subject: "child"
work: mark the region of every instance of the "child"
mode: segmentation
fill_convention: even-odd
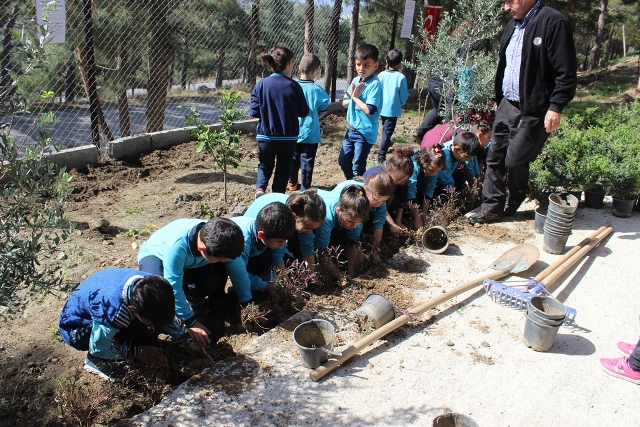
[[[308,266],[315,266],[316,261],[313,247],[309,250],[303,253],[300,252],[300,244],[301,234],[305,234],[311,236],[314,230],[321,226],[326,216],[326,206],[324,201],[320,196],[315,189],[311,188],[302,193],[295,193],[289,196],[279,193],[274,193],[268,194],[256,200],[246,211],[245,216],[251,217],[256,216],[261,209],[268,204],[275,201],[285,203],[291,210],[295,219],[295,228],[297,236],[287,242],[285,250],[293,254],[294,258],[300,258],[307,262]]]
[[[170,284],[162,277],[126,268],[110,268],[98,272],[90,276],[77,287],[70,296],[62,309],[59,320],[59,331],[64,342],[78,350],[88,352],[84,364],[86,370],[108,380],[115,380],[125,374],[124,364],[133,361],[146,365],[153,365],[164,368],[169,364],[161,351],[156,334],[151,326],[164,326],[174,323],[170,330],[174,331],[173,338],[180,338],[184,330],[174,322],[175,306],[173,291]],[[207,354],[191,343],[187,348],[190,352]]]
[[[430,206],[433,197],[439,195],[449,187],[455,187],[455,183],[453,178],[453,174],[461,163],[463,163],[477,155],[480,150],[480,144],[477,137],[473,132],[466,131],[455,136],[454,140],[444,145],[442,149],[446,163],[444,168],[435,175],[426,177],[423,189],[421,194],[425,197],[422,202],[422,214],[426,215]],[[465,166],[464,172],[466,173],[469,180],[473,181],[473,177],[470,170]]]
[[[272,278],[272,267],[284,272],[284,252],[286,243],[293,235],[295,231],[295,218],[290,208],[282,202],[272,202],[260,209],[255,219],[247,216],[235,217],[231,219],[241,228],[244,238],[244,249],[239,257],[226,262],[225,267],[237,296],[240,304],[245,305],[252,301],[253,297],[252,291],[267,293],[271,298],[275,297],[275,289]]]
[[[377,173],[381,170],[386,170],[392,177],[395,183],[395,189],[392,201],[387,204],[387,214],[386,221],[393,236],[396,237],[400,234],[408,230],[402,225],[403,207],[408,200],[407,196],[408,190],[408,181],[413,173],[414,167],[412,159],[413,151],[411,148],[397,148],[393,151],[393,155],[384,163],[368,169],[364,175],[365,178],[371,174]]]
[[[261,61],[269,66],[274,73],[270,76],[259,81],[252,92],[248,113],[250,117],[259,119],[256,134],[259,150],[259,161],[255,195],[256,199],[265,193],[269,179],[276,167],[272,185],[272,192],[285,192],[293,158],[299,133],[299,126],[298,117],[305,117],[310,113],[300,84],[290,78],[293,67],[294,53],[285,47],[274,47],[267,53],[261,53]]]
[[[413,225],[416,230],[423,227],[427,212],[421,213],[420,209],[423,206],[424,196],[421,195],[419,199],[417,198],[418,192],[418,188],[423,189],[427,177],[432,177],[438,174],[446,165],[446,160],[443,150],[444,146],[438,143],[433,146],[421,149],[412,157],[414,165],[414,172],[408,183],[408,191],[407,196],[413,220]]]
[[[635,384],[640,384],[640,341],[636,344],[621,342],[617,342],[617,350],[625,356],[611,359],[603,358],[600,359],[601,366],[606,373],[611,375],[631,382]]]
[[[329,104],[329,98],[324,89],[314,83],[318,75],[321,63],[317,55],[308,53],[302,56],[299,66],[300,78],[298,82],[302,88],[309,110],[309,114],[299,119],[300,132],[297,139],[296,152],[294,157],[287,188],[290,191],[305,190],[311,187],[314,164],[318,146],[321,140],[320,125],[319,119],[325,114]],[[298,183],[298,173],[301,168],[301,189]]]
[[[379,263],[379,251],[383,235],[383,228],[388,216],[387,209],[387,203],[393,197],[396,186],[392,177],[385,169],[378,172],[369,174],[363,181],[357,179],[345,181],[337,185],[331,192],[335,197],[339,196],[344,188],[351,185],[358,185],[363,187],[367,198],[370,202],[369,220],[363,226],[363,230],[371,229],[373,233],[373,256],[375,261]]]
[[[383,99],[380,117],[382,124],[382,137],[376,158],[376,163],[383,163],[386,159],[386,154],[393,144],[391,137],[395,129],[397,120],[401,115],[402,109],[408,98],[408,89],[406,77],[401,72],[403,56],[399,50],[395,49],[391,49],[387,55],[386,62],[387,70],[381,72],[378,76],[383,88]]]
[[[338,162],[346,178],[351,180],[355,176],[362,176],[366,169],[366,162],[372,145],[377,141],[378,121],[382,104],[382,86],[379,80],[374,74],[379,64],[378,58],[379,52],[374,45],[364,44],[357,48],[355,55],[355,65],[358,75],[352,82],[350,87],[345,93],[342,105],[347,108],[347,121],[348,125],[339,156]]]
[[[189,333],[196,344],[203,346],[210,342],[209,329],[198,319],[209,313],[215,305],[226,299],[224,289],[227,279],[227,274],[223,266],[225,262],[240,256],[244,247],[242,230],[231,220],[224,218],[215,218],[208,221],[187,218],[175,220],[156,231],[141,246],[137,256],[139,270],[164,277],[172,286],[175,297],[175,309],[177,317],[187,328]]]
[[[344,188],[338,197],[328,192],[323,195],[327,210],[326,216],[322,226],[314,230],[313,239],[305,238],[301,243],[301,250],[304,254],[310,247],[318,251],[318,259],[320,266],[343,286],[346,285],[346,278],[353,275],[356,269],[360,254],[358,242],[362,228],[362,222],[367,219],[370,209],[370,204],[361,185],[351,185]],[[347,266],[347,272],[346,276],[339,269],[328,250],[329,246],[336,247],[346,250]]]

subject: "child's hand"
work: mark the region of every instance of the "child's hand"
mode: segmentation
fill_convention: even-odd
[[[265,291],[269,296],[270,298],[275,299],[276,299],[277,295],[276,292],[275,285],[273,282],[269,282],[266,287],[265,290]]]
[[[191,355],[200,355],[210,360],[212,360],[212,358],[208,353],[206,350],[206,347],[203,347],[199,346],[193,342],[187,342],[183,344],[183,346]]]
[[[363,91],[366,84],[362,81],[356,85],[352,84],[351,97],[355,98],[359,98]]]
[[[394,224],[389,224],[390,226],[390,230],[393,237],[398,238],[400,234],[408,233],[408,229],[404,226],[393,223]]]
[[[161,347],[147,346],[139,346],[138,349],[137,361],[142,364],[146,365],[155,366],[162,368],[168,367],[168,362],[166,358],[162,353]]]
[[[193,342],[199,346],[204,347],[210,343],[210,339],[208,335],[210,332],[202,323],[196,322],[192,327],[187,328],[190,336],[193,340]]]

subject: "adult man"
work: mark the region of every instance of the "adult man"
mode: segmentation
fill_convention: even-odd
[[[495,222],[516,212],[526,196],[529,174],[529,165],[539,154],[550,133],[559,127],[562,110],[574,96],[577,83],[576,71],[577,67],[576,55],[570,23],[561,13],[534,0],[503,0],[504,9],[514,17],[507,25],[501,41],[496,79],[496,101],[499,105],[493,129],[493,139],[486,161],[487,169],[483,186],[483,200],[481,212],[469,218],[470,224]]]

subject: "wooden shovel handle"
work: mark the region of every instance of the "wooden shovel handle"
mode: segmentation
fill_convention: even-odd
[[[336,358],[329,359],[325,364],[320,366],[310,373],[310,377],[313,381],[317,381],[355,355],[363,349],[377,340],[405,324],[414,316],[417,316],[456,296],[477,286],[482,284],[485,279],[497,280],[505,276],[510,273],[499,270],[495,270],[487,273],[480,277],[473,279],[422,304],[415,308],[410,310],[410,315],[405,314],[395,319],[356,342],[342,351],[342,355]]]
[[[614,231],[613,227],[609,226],[601,231],[598,236],[582,247],[569,258],[559,267],[546,277],[544,283],[549,292],[553,292],[554,288],[551,285],[570,268],[590,251],[599,244],[610,234]]]
[[[538,282],[545,282],[546,284],[545,278],[559,267],[576,253],[581,250],[584,246],[588,244],[599,235],[602,231],[611,226],[611,222],[608,222],[587,237],[561,257],[548,267],[534,277],[534,280]]]

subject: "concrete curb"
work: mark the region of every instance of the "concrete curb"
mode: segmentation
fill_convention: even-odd
[[[191,131],[195,129],[194,126],[120,138],[107,143],[107,156],[119,160],[160,149],[165,149],[191,141]],[[65,166],[69,169],[86,170],[88,165],[94,165],[98,163],[99,155],[98,151],[94,145],[87,145],[68,149],[62,150],[51,155],[52,161],[60,166]],[[234,128],[244,133],[256,132],[257,119],[242,120],[235,123]],[[341,100],[328,104],[327,115],[345,111]],[[409,89],[409,97],[414,98],[418,96],[418,89]],[[221,124],[212,124],[210,130],[215,131],[220,130]]]

